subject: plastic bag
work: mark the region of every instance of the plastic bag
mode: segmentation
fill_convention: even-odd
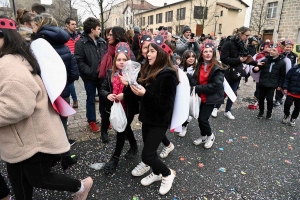
[[[105,165],[105,163],[96,163],[88,165],[89,167],[95,170],[99,170],[103,168]]]
[[[141,68],[141,64],[130,60],[126,62],[124,67],[122,71],[123,76],[129,83],[129,85],[134,85],[138,88],[140,89],[138,84],[136,80],[139,72]]]
[[[196,119],[198,119],[200,110],[201,99],[200,98],[195,92],[195,87],[194,87],[190,97],[189,110],[189,115]]]
[[[112,108],[111,106],[111,111],[110,118],[109,118],[113,128],[118,132],[123,132],[125,129],[127,124],[127,120],[126,115],[123,108],[121,103],[119,102],[114,102]]]

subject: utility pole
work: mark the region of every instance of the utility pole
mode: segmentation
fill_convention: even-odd
[[[15,2],[16,1],[12,0],[13,8],[14,16],[16,19],[16,11]]]

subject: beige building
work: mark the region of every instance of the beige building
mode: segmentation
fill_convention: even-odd
[[[253,5],[251,22],[250,23],[250,28],[252,28],[254,33],[257,34],[259,33],[263,35],[263,40],[269,39],[275,42],[281,38],[290,38],[295,42],[300,43],[300,17],[299,19],[300,1],[298,0],[284,0],[286,1],[280,0],[276,1],[272,0],[263,0],[259,1],[255,0]],[[258,23],[261,26],[257,26]]]
[[[143,12],[135,15],[136,23],[140,25],[142,29],[152,30],[158,29],[158,27],[163,26],[168,27],[168,29],[172,34],[181,35],[183,27],[186,25],[190,26],[192,32],[199,36],[203,33],[213,35],[215,30],[217,36],[231,35],[234,28],[243,26],[245,20],[246,10],[249,6],[241,0],[220,0],[216,1],[198,0],[184,0],[179,2],[167,5],[148,11]],[[206,1],[208,3],[204,6]]]

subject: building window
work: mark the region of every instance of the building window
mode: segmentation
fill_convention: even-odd
[[[142,26],[145,26],[145,17],[142,17]]]
[[[153,15],[149,16],[148,17],[148,22],[149,26],[151,24],[153,24]]]
[[[223,16],[223,11],[224,10],[220,11],[220,16]]]
[[[274,2],[272,3],[268,3],[267,14],[267,18],[274,18],[276,17],[277,7],[278,6],[278,2]]]
[[[176,26],[176,33],[177,35],[181,35],[183,30],[184,25],[178,25],[180,26]]]
[[[168,26],[170,27],[167,27],[168,32],[172,34],[172,26]]]
[[[156,24],[161,23],[162,23],[162,13],[158,13],[160,14],[156,14]]]
[[[128,21],[129,17],[126,17],[126,25],[128,25]]]
[[[153,29],[149,29],[150,32],[153,33]]]
[[[208,7],[198,6],[194,6],[194,19],[207,19]]]
[[[132,24],[133,18],[131,15],[130,20],[130,24]]]
[[[186,8],[179,8],[181,9],[177,9],[177,20],[184,20],[185,18],[185,14]]]
[[[172,22],[173,20],[173,11],[169,11],[165,13],[165,22]]]

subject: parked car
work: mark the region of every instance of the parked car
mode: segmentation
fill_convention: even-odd
[[[293,52],[297,54],[298,56],[298,63],[300,63],[300,44],[294,44],[294,47]]]

